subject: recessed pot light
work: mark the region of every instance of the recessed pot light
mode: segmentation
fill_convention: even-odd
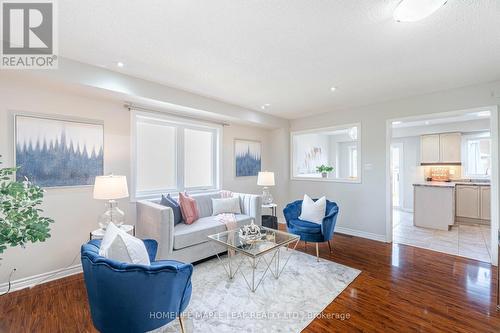
[[[272,105],[268,103],[265,104],[264,103],[261,107],[262,110],[264,110],[270,107]]]
[[[125,67],[124,66],[124,63],[122,62],[117,62],[117,64],[116,65],[121,68]]]
[[[329,89],[333,92],[337,90],[338,89],[334,86],[333,86]]]
[[[394,19],[398,22],[415,22],[423,19],[429,16],[446,4],[448,0],[402,0],[397,7],[393,14]]]

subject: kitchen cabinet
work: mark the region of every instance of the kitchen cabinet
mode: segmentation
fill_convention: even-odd
[[[480,195],[479,186],[467,185],[456,185],[456,214],[458,217],[462,217],[474,219],[480,219]]]
[[[484,220],[491,220],[491,205],[490,186],[479,186],[480,188],[481,209],[480,210],[480,218]]]
[[[474,185],[456,185],[456,216],[466,218],[472,219],[491,220],[491,201],[490,186]]]
[[[414,215],[413,222],[415,226],[441,230],[449,230],[449,227],[455,223],[455,190],[452,184],[437,186],[430,186],[419,184],[414,184]]]
[[[461,133],[444,133],[440,134],[425,135],[421,136],[421,164],[461,164]]]
[[[440,138],[439,133],[435,135],[427,135],[421,136],[421,163],[439,163],[440,159]]]
[[[461,163],[461,133],[446,133],[444,134],[440,134],[439,138],[440,140],[440,163]]]

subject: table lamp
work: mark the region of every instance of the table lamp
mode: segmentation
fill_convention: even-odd
[[[268,187],[271,186],[275,186],[275,183],[274,172],[271,172],[266,171],[262,172],[258,173],[257,185],[262,186],[264,186],[263,191],[263,204],[268,205],[266,204],[270,204],[273,202],[273,198],[270,192]]]
[[[111,175],[107,176],[98,176],[95,178],[95,182],[93,195],[94,199],[101,200],[108,200],[106,204],[106,211],[100,216],[98,221],[101,228],[105,230],[108,224],[112,222],[119,227],[124,223],[125,215],[123,211],[119,209],[117,199],[125,198],[129,196],[127,184],[126,176]]]

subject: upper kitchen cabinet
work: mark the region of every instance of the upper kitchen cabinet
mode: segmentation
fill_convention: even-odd
[[[425,135],[421,136],[421,165],[432,164],[461,164],[461,133],[445,133],[439,134]]]
[[[440,138],[439,133],[435,135],[425,135],[421,136],[421,163],[439,163],[440,159]]]
[[[440,162],[443,163],[450,164],[461,163],[461,133],[448,133],[439,135],[440,139]]]

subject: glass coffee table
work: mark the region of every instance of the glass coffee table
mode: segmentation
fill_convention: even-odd
[[[217,254],[219,260],[228,275],[229,279],[233,279],[239,271],[240,272],[251,291],[255,292],[269,271],[277,279],[279,278],[294,251],[289,251],[289,249],[295,249],[300,239],[297,235],[264,227],[260,227],[261,234],[256,239],[248,240],[242,239],[239,235],[239,229],[223,232],[208,236],[210,240],[225,247],[228,252],[227,258],[223,258]],[[251,278],[246,275],[241,267],[249,264],[251,272]],[[258,265],[263,261],[263,272],[257,272]]]

